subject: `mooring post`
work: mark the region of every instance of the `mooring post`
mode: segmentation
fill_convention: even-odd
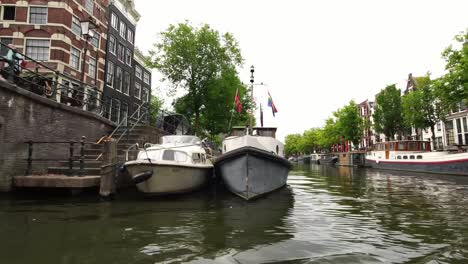
[[[32,159],[33,147],[33,143],[32,141],[28,141],[28,152],[27,165],[26,176],[29,175],[31,175],[32,171]]]
[[[80,143],[81,147],[80,152],[80,165],[79,176],[83,176],[84,174],[84,153],[85,153],[84,149],[85,145],[85,141],[86,137],[84,136],[82,136]]]
[[[70,142],[69,153],[69,175],[72,175],[73,173],[73,160],[74,146],[74,142]]]
[[[116,166],[117,168],[117,143],[115,139],[112,138],[104,142],[103,159],[103,164],[101,168],[100,195],[104,197],[108,197],[114,193],[116,188],[115,178],[117,173]]]

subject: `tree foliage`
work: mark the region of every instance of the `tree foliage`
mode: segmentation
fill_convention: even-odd
[[[167,81],[172,84],[170,92],[174,94],[178,91],[185,91],[185,95],[177,100],[175,109],[189,116],[193,121],[196,134],[202,134],[206,129],[210,133],[216,133],[223,130],[219,126],[224,125],[228,115],[230,115],[235,92],[237,88],[245,92],[245,87],[241,85],[237,76],[236,67],[241,65],[243,60],[237,42],[232,35],[228,33],[222,34],[205,24],[198,28],[194,27],[187,22],[176,25],[170,25],[166,31],[161,33],[160,41],[154,44],[155,49],[150,51],[148,59],[148,65],[159,70]],[[251,104],[245,103],[244,109],[248,110]],[[245,116],[236,121],[242,121]],[[243,103],[248,101],[246,97]],[[215,125],[218,121],[220,125]]]
[[[151,101],[148,108],[149,114],[150,124],[156,124],[156,122],[162,108],[164,102],[162,98],[158,97],[157,97],[153,95],[151,98]]]
[[[290,156],[296,154],[300,152],[300,147],[301,135],[299,134],[289,134],[291,135],[287,135],[285,139],[285,154],[286,156]]]
[[[358,145],[363,133],[364,125],[362,117],[360,116],[359,109],[356,103],[352,100],[349,104],[344,107],[336,112],[337,122],[337,129],[342,136],[344,140],[348,140],[353,143],[354,147]]]
[[[393,139],[395,134],[400,133],[407,129],[403,122],[402,106],[401,97],[401,93],[400,89],[396,89],[396,85],[389,85],[379,93],[376,99],[375,110],[373,116],[374,122],[374,126],[377,133],[382,133],[389,139]]]
[[[455,41],[460,45],[459,49],[453,47],[452,45],[445,49],[442,55],[446,62],[446,67],[447,73],[439,79],[436,84],[437,94],[443,106],[450,109],[455,109],[463,100],[468,103],[468,30],[456,36],[455,37]]]

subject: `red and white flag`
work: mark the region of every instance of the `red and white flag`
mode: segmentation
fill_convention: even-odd
[[[236,90],[235,101],[235,105],[236,103],[238,113],[241,113],[242,111],[242,107],[243,109],[242,104],[240,99],[239,90],[239,89]]]

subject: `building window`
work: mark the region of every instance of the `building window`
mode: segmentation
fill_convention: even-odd
[[[73,47],[71,49],[70,60],[70,64],[74,69],[79,70],[80,58],[80,50],[77,49]]]
[[[106,81],[107,85],[111,87],[113,86],[114,78],[114,64],[110,61],[108,61],[107,68]]]
[[[125,58],[126,62],[126,64],[131,66],[132,62],[131,64],[132,58],[132,51],[131,53],[130,49],[127,49]]]
[[[16,7],[14,6],[3,6],[3,20],[15,20],[15,15]]]
[[[92,14],[93,14],[94,8],[94,1],[92,0],[85,0],[85,6],[86,10],[90,12]]]
[[[122,92],[125,94],[129,95],[130,78],[130,74],[128,72],[124,72],[123,88]]]
[[[135,82],[135,86],[134,95],[135,98],[141,99],[141,84],[137,82]]]
[[[141,100],[144,102],[148,102],[149,100],[149,92],[148,88],[143,88],[142,91],[142,96]]]
[[[0,38],[0,42],[3,42],[1,43],[5,45],[0,45],[0,56],[6,56],[9,50],[7,47],[8,44],[12,44],[13,43],[13,39],[11,38]]]
[[[437,131],[441,131],[441,122],[438,122],[437,125]]]
[[[116,90],[120,91],[122,90],[123,74],[122,70],[121,68],[117,66],[116,69],[116,81],[115,86],[114,86]]]
[[[125,39],[126,37],[126,24],[122,21],[120,21],[120,29],[119,27],[120,32],[120,36]]]
[[[96,60],[92,58],[90,58],[89,65],[89,74],[91,78],[96,79],[96,76],[97,64]]]
[[[120,102],[118,99],[112,98],[111,105],[111,121],[116,122],[114,123],[119,123],[120,119]]]
[[[144,71],[144,76],[143,80],[146,84],[150,84],[150,82],[149,73],[145,72]]]
[[[135,69],[135,75],[137,78],[141,80],[142,78],[142,69],[138,66],[136,66]]]
[[[116,53],[116,40],[114,36],[113,35],[109,35],[109,50],[111,53],[115,55]]]
[[[112,12],[111,15],[111,25],[114,29],[118,30],[118,18],[116,14]]]
[[[128,115],[128,104],[123,102],[122,101],[121,108],[121,120],[125,120],[124,122],[124,126],[127,126],[128,119],[127,121]]]
[[[30,7],[29,19],[31,24],[47,24],[47,14],[48,8],[46,7]]]
[[[134,42],[134,32],[132,30],[128,29],[127,32],[127,40],[131,43],[133,44]]]
[[[463,138],[462,134],[461,119],[459,118],[457,119],[456,120],[456,125],[458,137],[458,144],[463,144]]]
[[[465,116],[463,119],[463,125],[464,131],[465,143],[463,144],[468,144],[468,128],[467,119]]]
[[[71,28],[74,33],[75,34],[79,36],[81,36],[81,25],[80,21],[77,17],[73,16],[72,19],[72,23]]]
[[[118,49],[117,56],[120,61],[125,62],[125,47],[121,44],[119,43],[118,45]]]
[[[135,114],[133,117],[133,119],[139,119],[139,114],[140,114],[138,110],[139,109],[139,105],[135,103],[134,102],[133,109],[133,110]]]
[[[49,60],[49,56],[50,40],[46,39],[27,39],[26,42],[26,55],[34,60],[41,61],[45,61]]]
[[[94,35],[93,33],[93,37],[90,42],[94,47],[99,48],[99,46],[100,34],[95,31],[93,31]]]

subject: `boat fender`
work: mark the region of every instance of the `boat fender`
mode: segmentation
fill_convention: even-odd
[[[123,165],[119,167],[119,172],[122,173],[126,172],[127,171],[127,167],[124,165]]]
[[[133,176],[133,182],[136,184],[138,184],[147,180],[151,178],[153,174],[153,173],[152,169],[151,171],[147,171],[137,174]]]
[[[377,165],[379,162],[379,160],[376,160]]]

